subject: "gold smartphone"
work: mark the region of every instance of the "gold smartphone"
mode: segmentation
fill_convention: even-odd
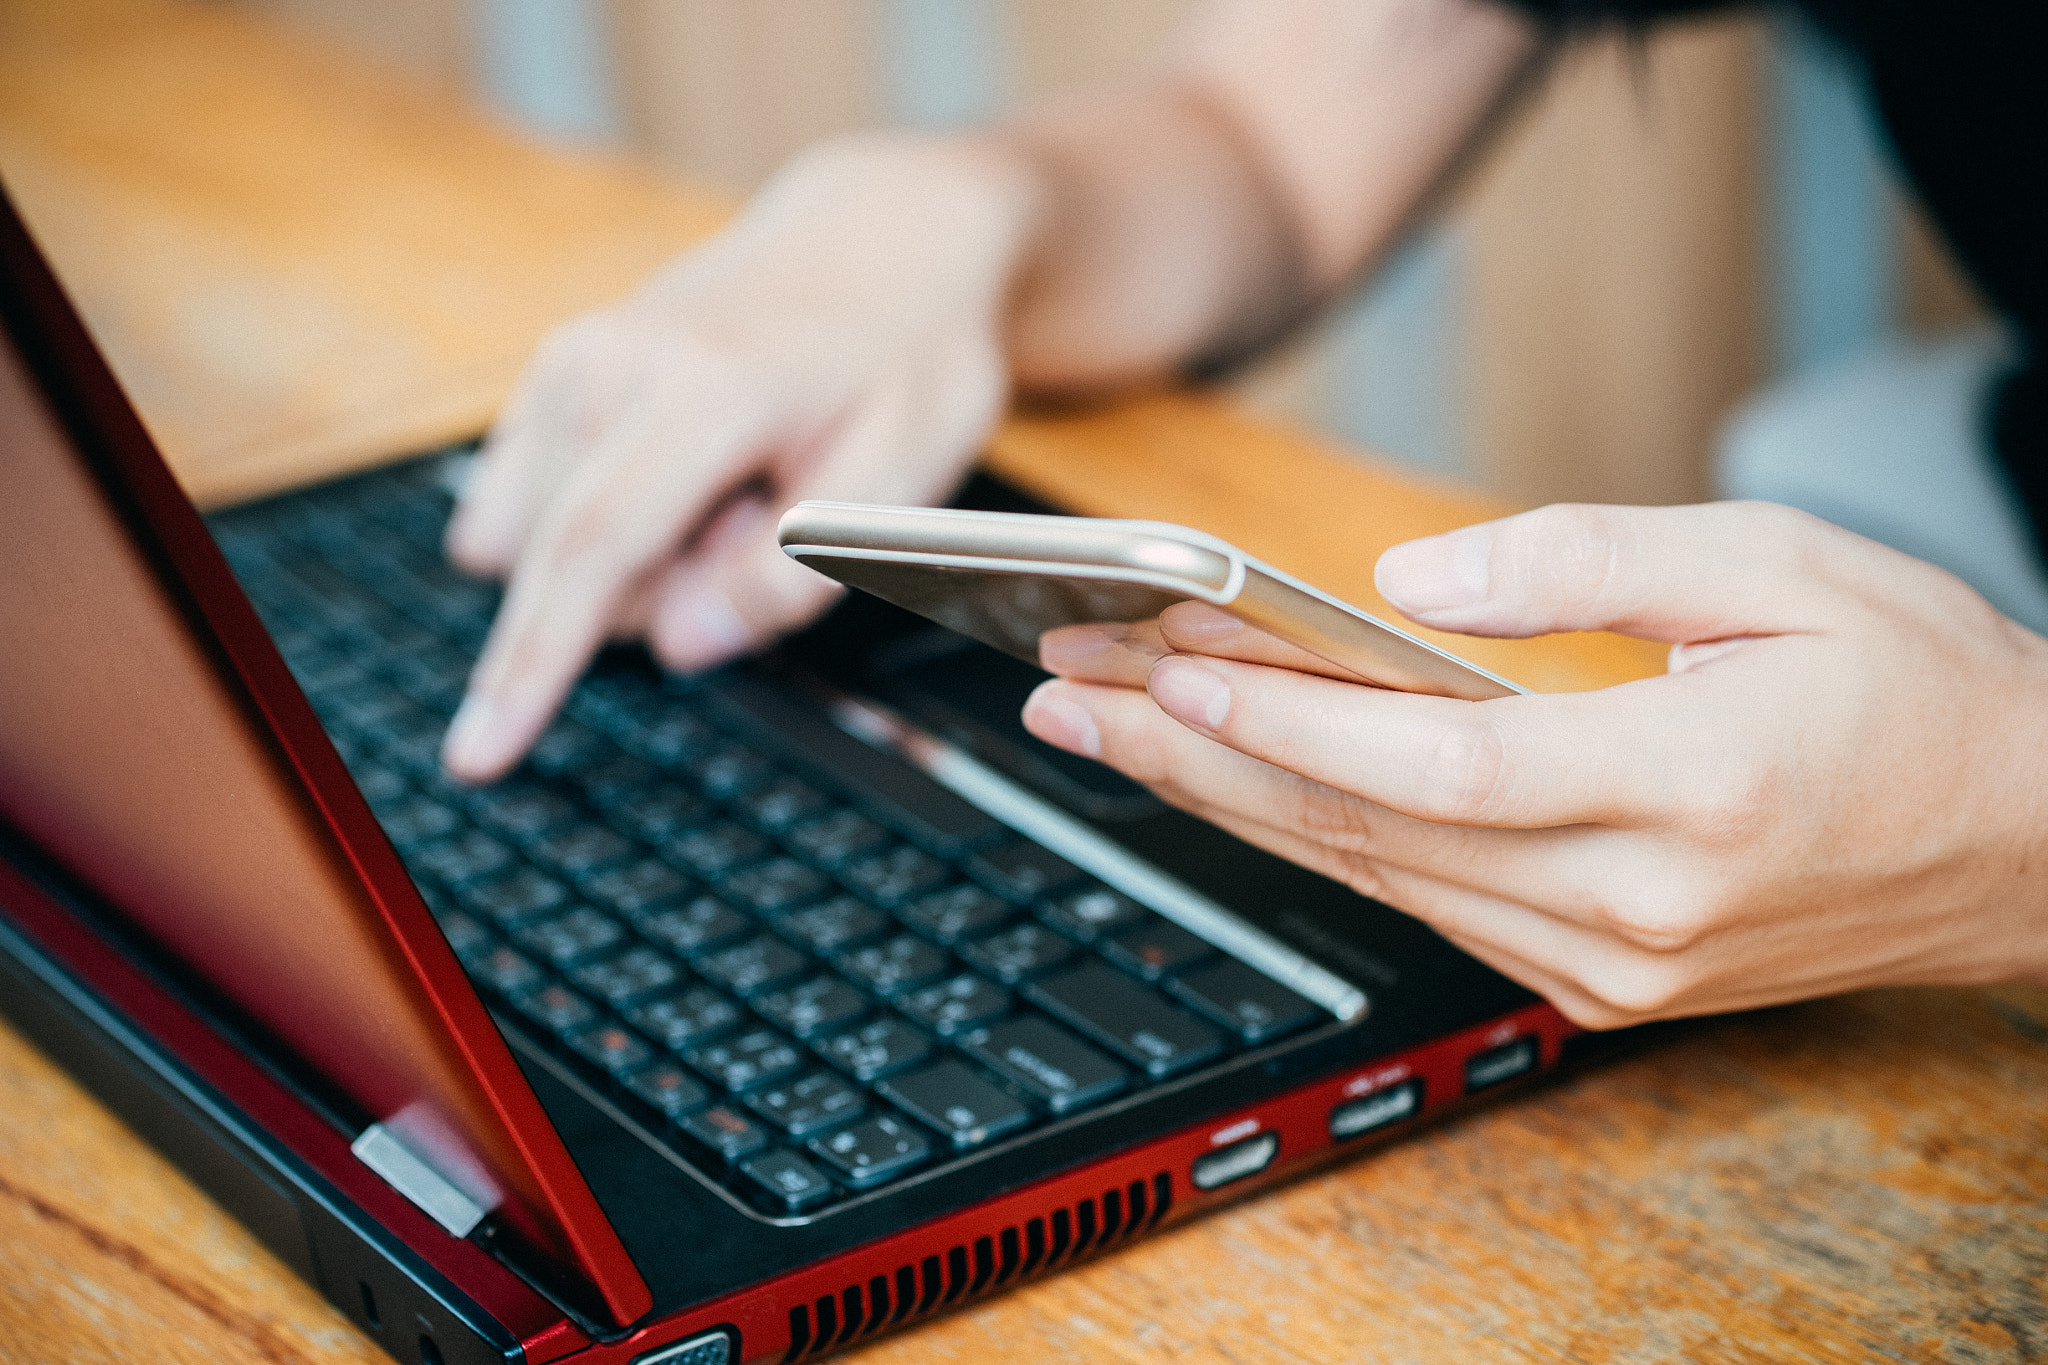
[[[1528,690],[1335,598],[1202,531],[1160,522],[806,501],[793,506],[779,522],[779,544],[796,561],[1036,665],[1039,637],[1047,630],[1080,623],[1146,621],[1181,600],[1206,601],[1306,650],[1331,665],[1331,674],[1395,690],[1480,701]]]

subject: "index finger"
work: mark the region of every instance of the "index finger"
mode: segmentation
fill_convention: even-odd
[[[705,485],[701,472],[724,465],[715,455],[759,440],[763,424],[749,413],[732,413],[719,425],[706,403],[684,449],[674,449],[665,404],[640,403],[607,435],[605,446],[565,484],[514,567],[507,593],[443,746],[443,761],[454,775],[470,781],[491,781],[511,767],[540,733],[606,635],[623,600],[698,524],[721,489]]]
[[[1236,660],[1355,682],[1359,680],[1356,674],[1308,650],[1248,622],[1225,609],[1192,599],[1167,608],[1159,619],[1161,636],[1171,650]]]
[[[1688,683],[1684,675],[1628,683],[1596,693],[1517,696],[1477,702],[1397,692],[1236,661],[1174,655],[1154,667],[1147,688],[1160,707],[1189,727],[1257,758],[1415,818],[1447,824],[1531,829],[1592,822],[1627,828],[1652,823],[1673,808],[1690,757],[1701,749],[1687,707],[1655,704],[1656,698]]]

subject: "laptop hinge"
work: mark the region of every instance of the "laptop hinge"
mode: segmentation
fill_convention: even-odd
[[[382,1124],[371,1124],[351,1143],[351,1150],[363,1163],[456,1238],[467,1237],[489,1210],[413,1153]]]

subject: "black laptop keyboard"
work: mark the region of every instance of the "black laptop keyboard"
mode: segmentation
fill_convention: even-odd
[[[497,592],[453,573],[438,551],[450,500],[426,462],[214,516],[214,534],[476,984],[495,1010],[710,1177],[766,1213],[810,1213],[1136,1089],[1190,1073],[1329,1015],[975,810],[896,759],[848,741],[803,745],[721,687],[661,678],[637,652],[599,662],[517,773],[491,787],[467,788],[440,774],[437,748],[497,602]]]

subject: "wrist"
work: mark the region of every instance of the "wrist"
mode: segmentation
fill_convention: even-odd
[[[860,263],[906,253],[914,257],[917,277],[980,309],[997,326],[1018,278],[1044,232],[1049,196],[1043,168],[1022,144],[998,130],[951,134],[872,132],[847,135],[816,144],[792,160],[763,190],[748,216],[775,217],[792,210],[827,223],[844,256]]]

